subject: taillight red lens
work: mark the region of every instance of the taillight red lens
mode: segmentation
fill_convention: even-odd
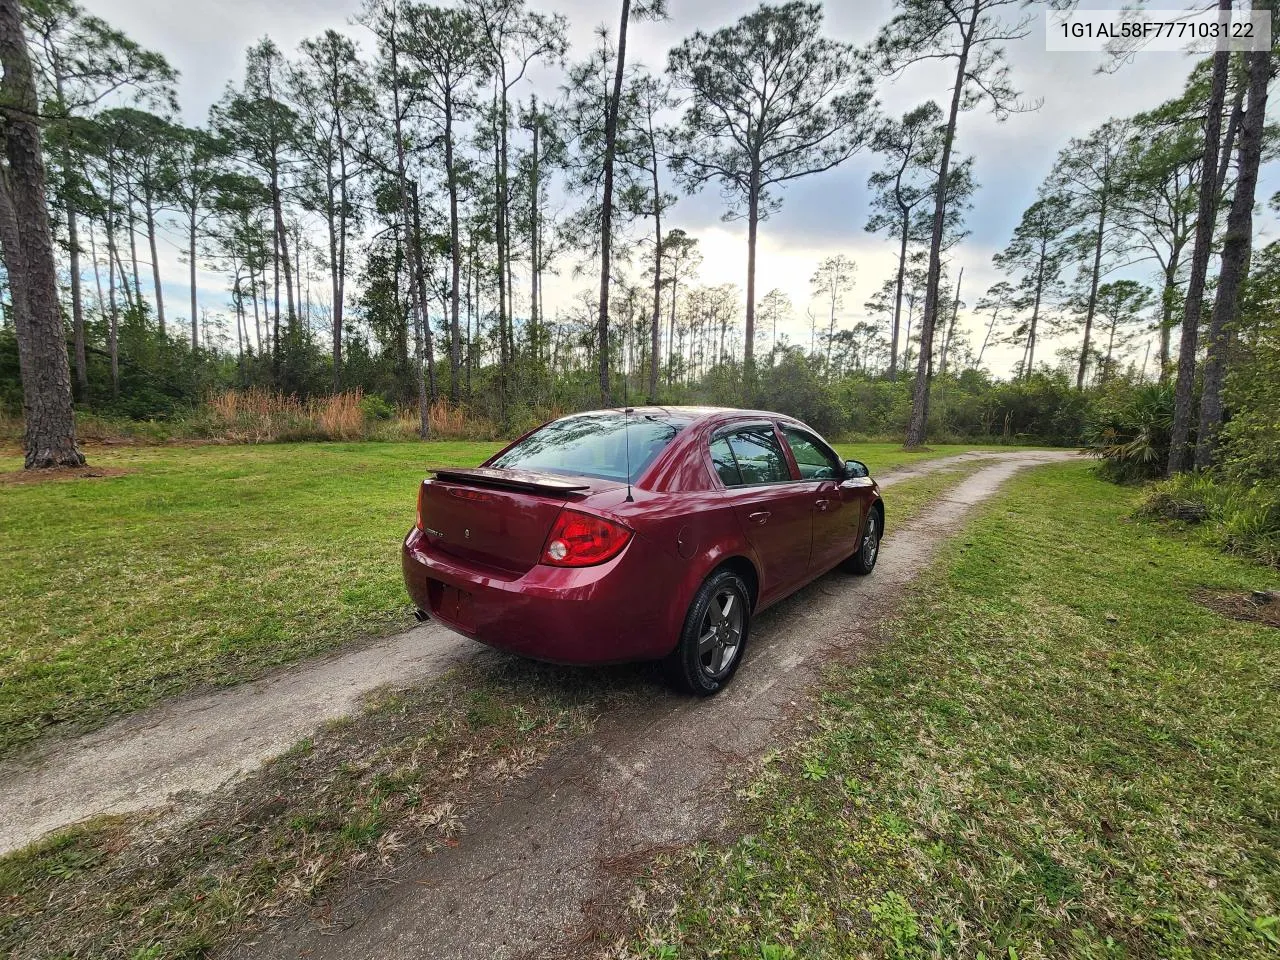
[[[621,525],[595,516],[563,508],[558,516],[544,547],[541,563],[563,567],[583,567],[603,563],[617,555],[630,540],[633,532]]]
[[[423,529],[423,497],[425,490],[425,484],[420,484],[418,493],[417,504],[416,528],[421,532]]]

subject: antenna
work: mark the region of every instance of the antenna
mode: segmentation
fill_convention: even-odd
[[[627,491],[626,502],[634,502],[631,486],[629,431],[630,416],[633,411],[627,404],[627,376],[624,370],[623,377],[624,411],[624,434],[625,462],[627,478]]]

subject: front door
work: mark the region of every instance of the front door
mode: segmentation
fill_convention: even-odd
[[[838,455],[824,442],[810,431],[784,423],[780,428],[794,458],[801,477],[797,485],[807,492],[812,512],[812,543],[809,566],[811,575],[830,569],[852,554],[856,549],[862,519],[863,499],[857,489],[843,483],[844,465]]]
[[[812,495],[793,481],[790,466],[770,422],[732,425],[717,431],[712,440],[711,455],[719,478],[761,566],[760,602],[767,603],[792,591],[805,579],[810,564]]]

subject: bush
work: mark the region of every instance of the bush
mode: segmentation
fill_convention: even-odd
[[[362,412],[367,420],[385,421],[390,420],[396,416],[396,408],[380,396],[370,395],[362,397],[360,404]]]
[[[1115,482],[1137,482],[1156,478],[1162,475],[1168,462],[1175,393],[1171,384],[1152,384],[1100,400],[1087,420],[1085,428],[1085,444],[1101,461],[1100,470],[1103,476]]]
[[[1209,474],[1181,474],[1173,478],[1154,484],[1148,489],[1139,508],[1141,514],[1162,519],[1202,524],[1210,538],[1222,549],[1274,566],[1280,566],[1280,484],[1249,484],[1221,479]]]

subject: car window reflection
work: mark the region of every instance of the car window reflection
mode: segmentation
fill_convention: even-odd
[[[490,467],[533,470],[620,481],[634,481],[682,429],[685,423],[648,416],[618,415],[570,417],[552,422],[529,436],[491,462]]]

